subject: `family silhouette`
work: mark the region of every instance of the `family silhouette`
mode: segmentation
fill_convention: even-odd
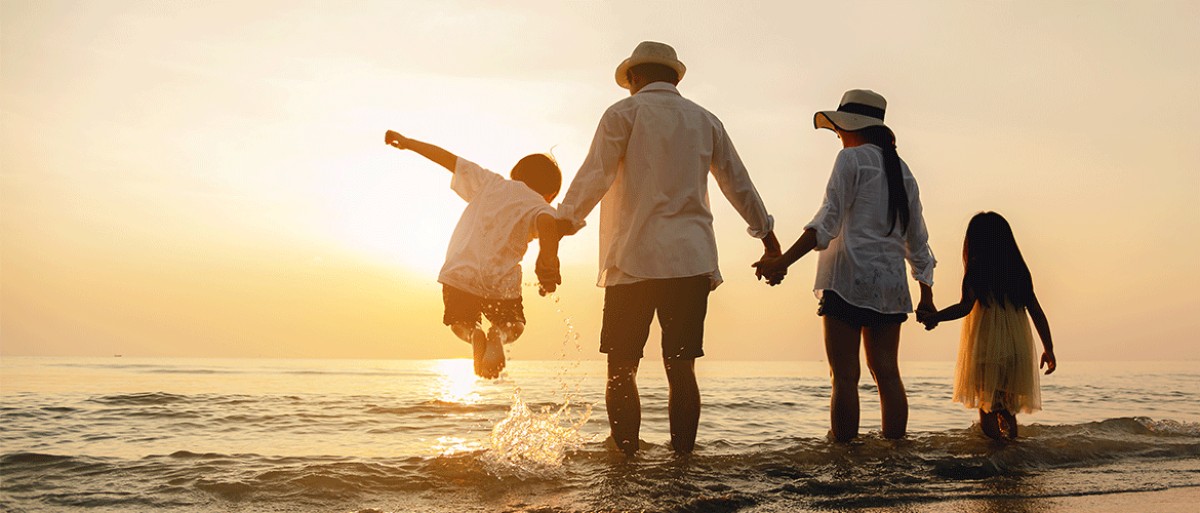
[[[504,366],[503,344],[516,340],[524,330],[520,263],[532,239],[540,241],[536,269],[542,295],[560,286],[558,240],[582,230],[587,216],[599,205],[599,286],[605,288],[599,351],[607,355],[606,407],[612,439],[618,449],[631,457],[638,451],[642,409],[636,378],[653,319],[658,318],[667,384],[671,446],[677,454],[693,452],[702,405],[694,361],[701,356],[708,297],[722,282],[707,190],[710,175],[765,249],[753,266],[756,277],[772,286],[783,283],[789,266],[814,250],[819,254],[815,284],[832,382],[830,436],[846,443],[859,435],[860,343],[880,397],[883,436],[895,439],[907,435],[908,401],[898,364],[901,324],[915,311],[905,274],[906,261],[921,293],[914,316],[930,330],[940,323],[964,317],[953,399],[979,411],[982,432],[998,441],[1017,437],[1016,414],[1041,409],[1037,367],[1056,368],[1048,320],[1034,293],[1031,277],[1008,224],[998,213],[984,212],[971,219],[963,246],[964,272],[961,302],[939,311],[934,305],[932,285],[936,260],[930,247],[917,181],[897,151],[895,133],[884,121],[888,102],[871,90],[847,90],[836,110],[816,112],[813,127],[833,131],[842,142],[820,208],[792,246],[784,253],[774,231],[774,223],[719,117],[682,95],[677,87],[687,70],[670,45],[646,40],[616,67],[615,82],[630,93],[602,114],[588,153],[557,208],[549,206],[561,188],[561,172],[552,157],[536,153],[519,160],[507,179],[438,147],[387,130],[385,143],[422,155],[453,173],[451,186],[468,204],[453,234],[438,281],[443,284],[444,324],[473,348],[476,375],[496,378]],[[1030,317],[1045,348],[1040,358],[1035,356]]]

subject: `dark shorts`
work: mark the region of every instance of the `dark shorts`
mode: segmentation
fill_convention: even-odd
[[[837,319],[853,326],[862,327],[871,327],[889,324],[899,324],[905,322],[908,317],[905,313],[886,314],[870,309],[855,306],[848,303],[835,292],[830,290],[824,290],[817,313],[820,316],[827,316]]]
[[[631,284],[606,287],[600,351],[609,355],[610,359],[641,359],[648,338],[651,322],[656,312],[662,332],[662,352],[664,359],[693,359],[703,356],[702,344],[708,296],[711,288],[709,276],[705,275],[695,277],[648,280]]]
[[[443,284],[444,313],[443,322],[447,326],[464,324],[472,325],[481,323],[481,316],[485,316],[493,325],[517,323],[524,324],[525,320],[522,301],[520,297],[513,299],[487,299],[448,285]]]

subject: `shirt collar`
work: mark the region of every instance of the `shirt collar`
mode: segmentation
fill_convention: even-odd
[[[635,94],[641,94],[645,92],[656,92],[660,91],[665,92],[669,92],[677,95],[681,95],[676,86],[667,82],[657,81],[659,82],[654,82],[645,86]]]

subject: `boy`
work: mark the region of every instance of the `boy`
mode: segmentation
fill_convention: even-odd
[[[561,188],[561,170],[548,155],[534,154],[524,157],[512,168],[510,180],[459,157],[438,146],[411,139],[389,129],[384,137],[386,143],[397,148],[411,150],[453,172],[451,188],[468,202],[451,238],[445,263],[437,280],[442,283],[445,309],[443,322],[460,338],[473,346],[475,374],[490,379],[496,378],[505,365],[503,344],[516,340],[523,332],[525,323],[521,295],[521,261],[532,238],[538,236],[540,249],[536,269],[542,295],[554,291],[561,282],[557,252],[559,236],[556,226],[555,211],[550,204]],[[485,335],[481,322],[481,314],[492,324]]]

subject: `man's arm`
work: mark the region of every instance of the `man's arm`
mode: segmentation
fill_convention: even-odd
[[[628,142],[630,127],[629,120],[610,108],[602,117],[599,123],[587,156],[575,176],[558,208],[559,232],[564,235],[574,234],[585,225],[584,220],[606,194],[615,180],[621,161],[625,154]]]
[[[770,254],[772,246],[765,238],[770,237],[774,242],[775,255],[779,253],[779,244],[773,235],[774,221],[769,214],[764,204],[731,140],[719,124],[713,129],[719,131],[714,147],[710,170],[723,194],[748,225],[748,232],[752,237],[764,239],[764,245]]]
[[[438,146],[406,137],[394,131],[388,130],[385,135],[385,143],[402,150],[410,150],[415,152],[453,173],[455,169],[458,157],[452,153]]]
[[[561,235],[558,230],[556,218],[548,213],[538,214],[536,220],[539,244],[539,252],[535,265],[535,272],[539,281],[539,293],[543,296],[556,290],[557,286],[561,284],[560,264],[557,252]]]

